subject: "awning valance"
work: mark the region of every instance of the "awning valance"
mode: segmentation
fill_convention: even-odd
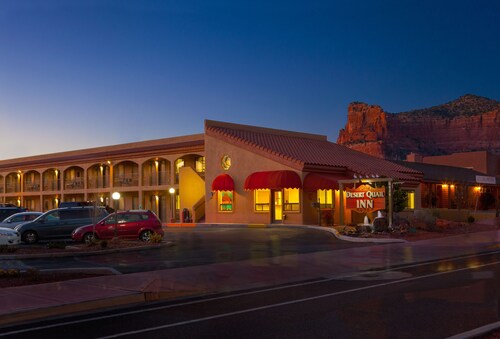
[[[256,172],[249,175],[245,181],[244,188],[245,190],[266,189],[273,189],[296,188],[302,188],[302,184],[300,176],[296,172],[287,170],[281,170],[279,171],[270,171]]]
[[[227,174],[221,174],[214,179],[212,183],[212,192],[219,191],[234,191],[234,182],[231,176]]]
[[[350,179],[341,174],[321,173],[308,173],[304,179],[304,186],[303,184],[304,191],[309,191],[311,192],[316,191],[319,189],[339,189],[339,185],[338,180],[343,180]]]

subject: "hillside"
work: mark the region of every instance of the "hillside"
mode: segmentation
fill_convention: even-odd
[[[379,106],[356,102],[350,104],[348,108],[348,120],[345,128],[340,130],[337,143],[359,151],[383,158],[401,160],[405,158],[408,153],[412,152],[424,155],[441,155],[462,152],[487,150],[500,155],[500,102],[490,99],[473,95],[465,95],[451,102],[433,107],[398,113],[387,113]]]

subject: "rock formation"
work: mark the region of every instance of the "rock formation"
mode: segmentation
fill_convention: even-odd
[[[348,120],[345,128],[340,130],[337,143],[368,154],[388,159],[401,160],[405,159],[406,155],[412,152],[423,155],[441,155],[462,152],[487,150],[493,153],[500,154],[500,102],[493,100],[473,95],[465,95],[449,103],[429,108],[399,113],[387,113],[379,106],[356,102],[349,105],[348,110]]]

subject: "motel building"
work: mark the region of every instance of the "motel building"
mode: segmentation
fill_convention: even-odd
[[[427,203],[422,190],[435,189],[424,182],[425,174],[421,170],[361,153],[328,141],[326,136],[206,120],[204,133],[200,134],[5,160],[0,161],[0,203],[10,203],[38,211],[46,211],[57,207],[60,202],[89,201],[121,210],[138,209],[149,209],[155,212],[164,223],[236,223],[269,224],[339,225],[363,223],[365,216],[372,220],[377,211],[384,210],[391,214],[392,204],[387,204],[395,186],[408,192],[407,210],[422,209],[422,202]],[[498,193],[496,182],[489,177],[488,185]],[[119,199],[113,200],[114,192],[120,193]],[[472,181],[462,185],[477,187]]]

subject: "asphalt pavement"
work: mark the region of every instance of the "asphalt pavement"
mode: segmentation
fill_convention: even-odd
[[[303,281],[323,277],[348,276],[371,270],[379,270],[417,262],[430,261],[464,255],[486,252],[500,249],[500,231],[489,231],[411,242],[378,239],[370,246],[359,247],[294,255],[290,255],[214,264],[119,275],[112,275],[53,283],[0,289],[0,327],[35,319],[66,315],[133,304],[226,292],[230,292]],[[327,228],[318,228],[328,232],[334,232]],[[345,240],[354,240],[349,238],[340,237]]]

